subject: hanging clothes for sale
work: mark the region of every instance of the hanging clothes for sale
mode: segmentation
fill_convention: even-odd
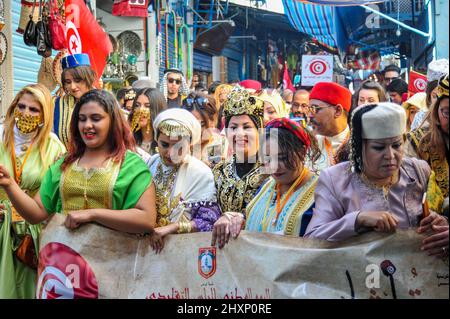
[[[111,13],[116,16],[123,16],[144,17],[148,17],[148,4],[149,6],[148,0],[114,0],[113,8]]]

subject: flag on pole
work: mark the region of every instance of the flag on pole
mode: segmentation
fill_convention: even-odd
[[[110,40],[107,34],[97,22],[95,18],[90,11],[83,0],[66,0],[65,3],[66,29],[66,47],[69,54],[84,53],[88,54],[89,56],[92,69],[96,71],[97,75],[97,81],[101,76],[107,61],[107,57],[113,48]]]
[[[290,90],[294,92],[295,92],[295,89],[290,78],[288,70],[287,64],[285,61],[284,66],[283,83],[283,90],[289,89]]]
[[[410,93],[410,95],[414,95],[416,93],[422,92],[426,92],[427,84],[427,77],[424,75],[419,73],[412,70],[411,70],[409,74],[409,83],[408,90]]]

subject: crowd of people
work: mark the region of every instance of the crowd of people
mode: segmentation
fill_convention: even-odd
[[[214,83],[207,92],[189,88],[182,72],[176,69],[166,69],[161,89],[143,86],[126,87],[114,95],[108,91],[95,89],[96,75],[86,54],[78,54],[62,58],[64,96],[52,99],[50,92],[40,84],[27,85],[16,96],[7,110],[5,121],[0,128],[0,298],[34,298],[37,272],[38,244],[42,223],[55,213],[66,215],[65,227],[74,230],[87,223],[96,223],[118,231],[148,236],[155,253],[162,252],[166,235],[195,232],[211,232],[211,245],[221,248],[242,231],[275,233],[281,235],[339,241],[371,231],[391,233],[397,228],[414,228],[425,235],[420,249],[432,256],[448,258],[449,235],[448,230],[448,111],[449,105],[448,62],[436,61],[430,63],[427,92],[405,97],[407,86],[397,66],[388,66],[384,71],[384,81],[370,79],[362,83],[355,93],[336,83],[319,82],[310,90],[300,89],[295,92],[263,88],[258,81],[248,79],[236,84]]]

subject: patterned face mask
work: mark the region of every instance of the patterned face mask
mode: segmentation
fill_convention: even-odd
[[[37,127],[41,125],[41,115],[35,115],[25,114],[21,112],[20,112],[18,108],[17,107],[14,111],[14,115],[16,123],[17,128],[23,133],[30,133],[36,130]]]
[[[141,129],[140,124],[141,120],[147,119],[148,123],[146,129],[147,133],[149,133],[151,128],[150,114],[150,110],[146,107],[143,106],[138,108],[134,111],[134,113],[132,118],[131,129],[134,133],[135,132],[139,131]]]

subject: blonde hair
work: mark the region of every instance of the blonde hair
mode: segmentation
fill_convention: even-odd
[[[48,138],[51,132],[53,124],[53,111],[51,94],[47,88],[41,84],[30,84],[21,89],[17,94],[7,110],[6,117],[4,123],[4,134],[3,138],[6,149],[12,153],[13,152],[12,148],[14,140],[14,130],[15,122],[14,111],[20,99],[26,94],[31,95],[35,101],[39,103],[41,108],[41,117],[43,121],[43,125],[37,128],[38,133],[34,141],[35,145],[38,147],[42,163],[43,163],[46,168],[52,163],[47,163],[48,159],[46,157],[45,150],[48,144],[49,140]]]
[[[215,104],[217,110],[218,112],[221,106],[220,99],[220,95],[226,93],[224,94],[228,94],[232,89],[234,87],[228,84],[220,84],[216,89],[214,94]]]

